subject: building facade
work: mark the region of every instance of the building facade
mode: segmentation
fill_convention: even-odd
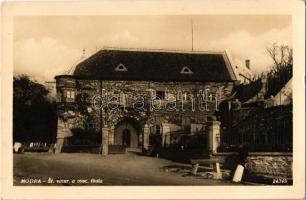
[[[117,145],[129,148],[142,148],[147,149],[150,144],[149,137],[152,133],[161,135],[161,145],[166,146],[170,143],[169,136],[173,132],[184,131],[194,135],[205,131],[204,125],[211,116],[215,116],[219,109],[219,104],[231,96],[236,79],[230,60],[226,52],[191,52],[117,49],[104,49],[78,64],[71,75],[60,75],[55,77],[56,81],[58,112],[57,147],[56,151],[61,152],[63,145],[69,145],[69,139],[74,137],[74,129],[93,130],[102,134],[101,142],[105,145]],[[108,133],[103,135],[103,131]]]

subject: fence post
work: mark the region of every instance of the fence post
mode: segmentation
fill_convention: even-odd
[[[56,141],[55,149],[55,153],[61,153],[62,148],[64,143],[64,138],[57,138]]]
[[[150,130],[147,124],[145,124],[143,130],[143,148],[146,150],[150,149],[149,148],[149,138]]]
[[[115,128],[116,127],[112,126],[111,127],[109,130],[109,144],[112,145],[114,144],[114,134]]]
[[[105,125],[102,129],[102,155],[108,155],[108,149],[109,135],[108,137],[109,133],[109,128]]]
[[[64,146],[64,142],[66,138],[71,136],[73,135],[69,127],[67,118],[66,118],[64,114],[63,115],[58,117],[57,124],[57,131],[56,144],[55,153],[61,153],[62,151],[62,147]]]
[[[162,147],[168,146],[170,141],[168,139],[167,135],[170,134],[170,127],[168,123],[162,123]]]
[[[208,131],[208,149],[210,153],[216,153],[217,151],[217,149],[220,145],[220,126],[221,122],[216,120],[215,118],[212,118],[211,121],[206,122],[207,127]]]

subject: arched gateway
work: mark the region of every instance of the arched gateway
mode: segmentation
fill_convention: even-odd
[[[126,118],[121,121],[117,123],[117,124],[114,128],[114,145],[121,145],[128,148],[140,148],[142,143],[141,130],[139,130],[139,126],[140,126],[137,122],[128,118]]]

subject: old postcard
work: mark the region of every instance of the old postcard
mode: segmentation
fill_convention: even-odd
[[[1,86],[2,174],[1,178],[2,198],[7,199],[209,199],[258,198],[304,198],[305,164],[305,113],[304,100],[305,34],[304,3],[300,1],[235,1],[225,0],[221,1],[154,1],[131,1],[79,3],[37,3],[2,3],[2,55]]]

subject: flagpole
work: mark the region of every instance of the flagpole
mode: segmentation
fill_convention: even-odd
[[[193,20],[191,18],[191,27],[192,41],[192,52],[194,50],[193,41]]]

